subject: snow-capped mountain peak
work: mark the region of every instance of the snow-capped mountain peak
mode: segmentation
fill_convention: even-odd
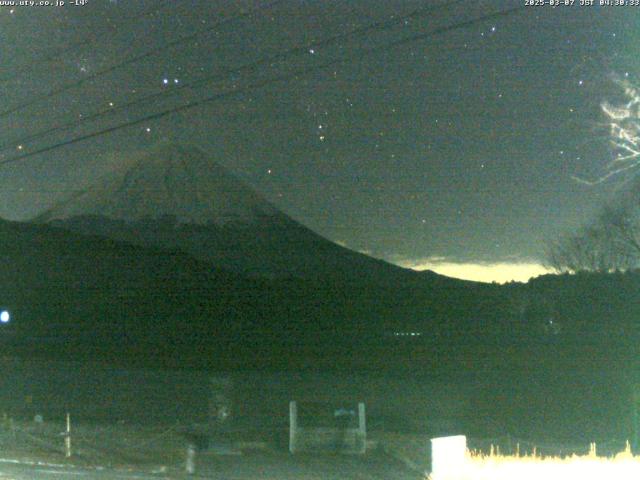
[[[173,144],[164,144],[145,153],[118,157],[113,169],[104,175],[88,188],[59,203],[38,217],[38,221],[61,220],[79,216],[102,216],[117,220],[132,222],[169,216],[175,218],[178,223],[223,225],[229,222],[253,222],[257,217],[277,215],[278,211],[264,199],[197,148]]]

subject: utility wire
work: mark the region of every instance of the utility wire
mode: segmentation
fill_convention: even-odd
[[[178,38],[163,45],[147,51],[141,54],[127,59],[121,62],[98,71],[88,76],[73,82],[54,89],[45,94],[36,96],[30,100],[0,112],[0,118],[2,118],[31,106],[39,102],[56,96],[60,94],[76,88],[92,80],[118,70],[133,63],[137,62],[173,47],[190,43],[199,37],[205,34],[212,34],[216,28],[226,24],[248,16],[254,13],[261,8],[270,8],[284,0],[274,0],[265,5],[261,5],[239,14],[224,19],[205,29],[199,30],[191,34]]]
[[[162,90],[136,99],[118,106],[109,108],[70,122],[57,126],[51,127],[23,137],[0,146],[0,151],[16,147],[56,132],[63,131],[76,127],[88,122],[129,109],[134,106],[179,94],[184,89],[194,89],[230,75],[240,74],[245,71],[250,71],[262,65],[269,64],[285,59],[290,56],[301,53],[306,53],[310,50],[328,46],[342,40],[376,30],[384,30],[413,19],[423,16],[443,7],[448,7],[465,2],[465,0],[455,0],[451,2],[446,2],[417,9],[404,16],[385,21],[380,21],[329,37],[319,41],[313,41],[301,46],[294,47],[287,50],[241,66],[197,79],[191,82],[186,82],[167,90]]]
[[[221,93],[156,113],[131,121],[77,137],[48,146],[35,151],[26,153],[0,162],[0,165],[15,163],[40,154],[133,126],[158,119],[208,104],[226,97],[233,96],[264,87],[269,84],[281,82],[307,75],[337,64],[344,63],[347,59],[339,58],[318,65],[250,84],[243,88]],[[486,15],[420,34],[409,36],[382,46],[364,50],[360,54],[360,58],[364,57],[383,49],[388,49],[422,40],[445,33],[466,28],[474,24],[496,18],[508,16],[524,9],[524,6],[517,7]]]
[[[27,72],[31,73],[36,66],[48,64],[61,57],[68,54],[69,50],[68,46],[61,46],[44,52],[46,55],[27,65],[12,67],[10,76],[4,78],[0,78],[0,83],[8,83],[16,80],[16,73]],[[120,33],[120,26],[108,24],[97,32],[93,31],[93,38],[80,42],[76,42],[77,46],[75,53],[79,50],[85,50],[101,40],[104,35]],[[133,16],[127,17],[123,20],[134,21],[153,15],[173,4],[172,0],[162,0],[162,3]],[[9,63],[19,55],[17,54],[4,62]]]

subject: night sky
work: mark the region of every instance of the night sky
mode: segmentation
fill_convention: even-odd
[[[109,152],[134,152],[168,139],[198,145],[286,213],[326,237],[348,247],[405,266],[434,269],[450,275],[496,280],[523,278],[538,268],[547,240],[586,221],[620,187],[614,180],[590,187],[573,178],[597,179],[612,154],[602,102],[621,98],[612,75],[635,81],[640,73],[640,7],[583,7],[525,7],[525,1],[318,0],[314,1],[88,0],[84,6],[68,4],[62,7],[0,7],[0,95],[0,144],[3,161],[133,120],[134,125],[1,166],[0,171],[0,217],[24,220],[93,180],[112,163]],[[219,99],[162,118],[135,123],[137,119],[220,93]],[[39,132],[69,124],[77,126],[45,136]],[[165,93],[124,108],[120,106],[159,92]],[[98,112],[106,112],[93,121],[85,120]]]

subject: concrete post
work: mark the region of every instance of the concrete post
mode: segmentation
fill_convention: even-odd
[[[432,453],[432,465],[431,478],[434,480],[444,479],[449,480],[462,479],[465,468],[467,451],[466,444],[466,437],[462,435],[456,436],[435,438],[431,439]]]

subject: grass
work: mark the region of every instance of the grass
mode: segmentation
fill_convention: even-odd
[[[464,462],[452,466],[452,472],[438,472],[428,476],[428,480],[538,480],[542,478],[546,480],[562,480],[569,479],[592,480],[614,479],[619,480],[628,480],[640,478],[640,456],[633,455],[628,444],[625,450],[611,457],[602,457],[597,455],[596,445],[592,444],[588,455],[572,455],[564,457],[552,456],[542,456],[535,452],[527,455],[502,455],[493,448],[489,454],[485,454],[478,452],[468,451]]]

